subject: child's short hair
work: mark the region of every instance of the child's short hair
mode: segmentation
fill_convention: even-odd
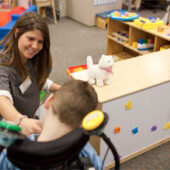
[[[93,87],[87,82],[79,80],[71,80],[67,82],[55,93],[53,104],[52,102],[52,108],[53,112],[59,116],[60,121],[73,128],[79,127],[81,124],[82,120],[87,113],[96,109],[98,101],[96,92],[95,91]]]

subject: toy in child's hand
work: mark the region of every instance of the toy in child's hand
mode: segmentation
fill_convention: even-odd
[[[138,18],[139,16],[139,14],[135,13],[128,12],[123,10],[117,10],[119,11],[115,11],[110,14],[110,18],[116,20],[129,21],[133,21],[133,20]]]
[[[11,145],[19,139],[25,138],[23,137],[25,136],[20,133],[21,132],[21,128],[20,127],[16,125],[11,122],[7,121],[0,121],[0,146],[7,147],[11,146]]]
[[[110,55],[102,55],[98,63],[99,64],[94,65],[93,62],[92,58],[91,56],[87,56],[87,67],[89,72],[88,79],[88,80],[90,84],[95,84],[96,82],[96,85],[101,87],[102,86],[105,84],[107,85],[111,84],[110,76],[114,73],[112,72],[114,61],[112,56]]]

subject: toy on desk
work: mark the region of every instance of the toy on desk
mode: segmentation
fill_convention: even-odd
[[[112,56],[110,55],[102,55],[98,63],[99,64],[93,64],[93,61],[91,56],[88,56],[87,59],[87,67],[89,72],[88,79],[88,80],[90,84],[95,84],[95,82],[97,86],[101,87],[105,84],[107,85],[111,84],[110,76],[114,73],[112,72],[114,61]]]
[[[80,65],[78,66],[73,66],[68,68],[67,70],[67,74],[70,75],[72,73],[80,71],[85,70],[87,69],[87,65]]]
[[[116,20],[129,21],[133,21],[133,20],[138,18],[139,16],[139,14],[125,11],[123,10],[117,10],[119,11],[115,11],[110,14],[110,18]]]
[[[161,25],[165,25],[163,21],[158,18],[150,17],[148,18],[139,18],[134,20],[134,23],[135,25],[147,30],[154,29],[155,29],[159,26]]]
[[[154,45],[154,44],[151,39],[143,39],[142,37],[139,41],[138,46],[137,44],[137,49],[140,51],[144,51],[153,49]]]

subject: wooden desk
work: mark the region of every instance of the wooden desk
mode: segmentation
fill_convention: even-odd
[[[170,122],[170,49],[162,51],[156,52],[126,60],[115,63],[113,70],[114,74],[111,78],[112,80],[112,84],[100,88],[95,85],[93,85],[98,95],[99,105],[100,109],[108,113],[110,118],[108,123],[105,129],[105,132],[110,138],[115,145],[121,158],[121,162],[124,162],[143,153],[168,141],[170,141],[170,128],[166,130],[164,128],[167,123]],[[88,70],[70,74],[75,79],[80,79],[87,80],[87,71]],[[104,157],[107,147],[102,140],[98,148],[95,149],[100,152],[100,156]],[[106,170],[114,166],[113,158],[110,152],[106,159]],[[131,100],[133,109],[126,110],[125,106]],[[114,134],[114,129],[117,125],[121,129],[119,134]],[[132,133],[132,129],[138,127],[138,133],[134,134]],[[152,131],[152,127],[156,127],[156,131]]]

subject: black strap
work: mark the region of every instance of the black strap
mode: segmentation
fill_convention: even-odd
[[[48,142],[44,142],[30,141],[29,139],[21,140],[17,141],[17,142],[7,149],[7,155],[9,160],[18,167],[24,169],[36,169],[53,168],[57,166],[60,166],[66,162],[69,164],[75,160],[79,154],[81,150],[85,145],[89,139],[89,135],[84,134],[82,129],[81,128],[77,128],[68,134],[56,140]]]

